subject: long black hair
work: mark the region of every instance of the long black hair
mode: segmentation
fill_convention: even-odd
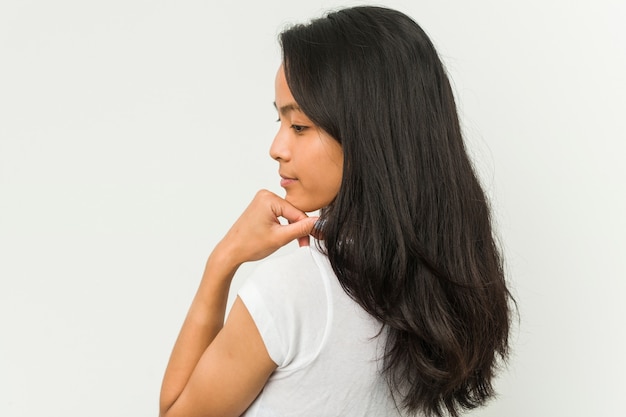
[[[395,399],[409,413],[422,412],[429,416],[458,415],[460,411],[479,406],[494,394],[492,380],[501,360],[507,359],[511,297],[505,282],[500,253],[493,237],[489,205],[465,149],[452,90],[443,66],[428,36],[413,20],[398,11],[377,7],[357,7],[336,11],[305,25],[296,25],[280,34],[287,83],[304,114],[341,144],[345,156],[341,189],[333,202],[322,211],[324,245],[333,268],[344,290],[369,313],[381,321],[387,336],[383,370]]]

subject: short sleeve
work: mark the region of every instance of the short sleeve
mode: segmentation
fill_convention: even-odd
[[[324,282],[324,278],[314,260],[309,247],[303,247],[288,255],[269,259],[260,264],[240,289],[238,294],[248,310],[258,329],[270,357],[278,366],[278,371],[296,370],[307,365],[318,355],[328,331],[330,301],[327,286]]]

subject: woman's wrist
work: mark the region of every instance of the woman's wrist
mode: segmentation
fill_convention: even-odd
[[[228,246],[227,242],[220,241],[208,257],[206,265],[206,271],[211,270],[212,274],[214,275],[232,279],[235,273],[244,261],[238,260],[236,256],[237,250]]]
[[[204,325],[222,325],[230,286],[238,266],[231,261],[225,252],[222,252],[216,249],[211,254],[207,261],[201,282],[189,312],[188,318]]]

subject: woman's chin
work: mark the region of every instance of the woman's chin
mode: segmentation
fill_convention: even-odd
[[[310,201],[304,201],[301,199],[290,197],[288,193],[285,197],[286,201],[296,208],[306,213],[314,212],[323,207]]]

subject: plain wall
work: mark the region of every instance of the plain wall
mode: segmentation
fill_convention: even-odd
[[[198,283],[207,255],[260,187],[280,193],[276,163],[267,154],[275,129],[273,80],[281,57],[275,37],[284,25],[318,16],[326,9],[363,2],[273,0],[231,2],[118,0],[106,1],[0,1],[0,416],[156,416],[161,378],[173,343]],[[623,413],[619,407],[626,388],[625,304],[621,300],[626,289],[626,191],[624,115],[626,108],[626,9],[623,1],[433,1],[378,1],[408,13],[431,35],[452,77],[468,146],[493,203],[495,219],[505,253],[508,276],[519,304],[520,319],[513,336],[511,363],[496,382],[499,398],[469,415],[489,417],[615,416]],[[239,286],[254,266],[243,266],[234,285]]]

